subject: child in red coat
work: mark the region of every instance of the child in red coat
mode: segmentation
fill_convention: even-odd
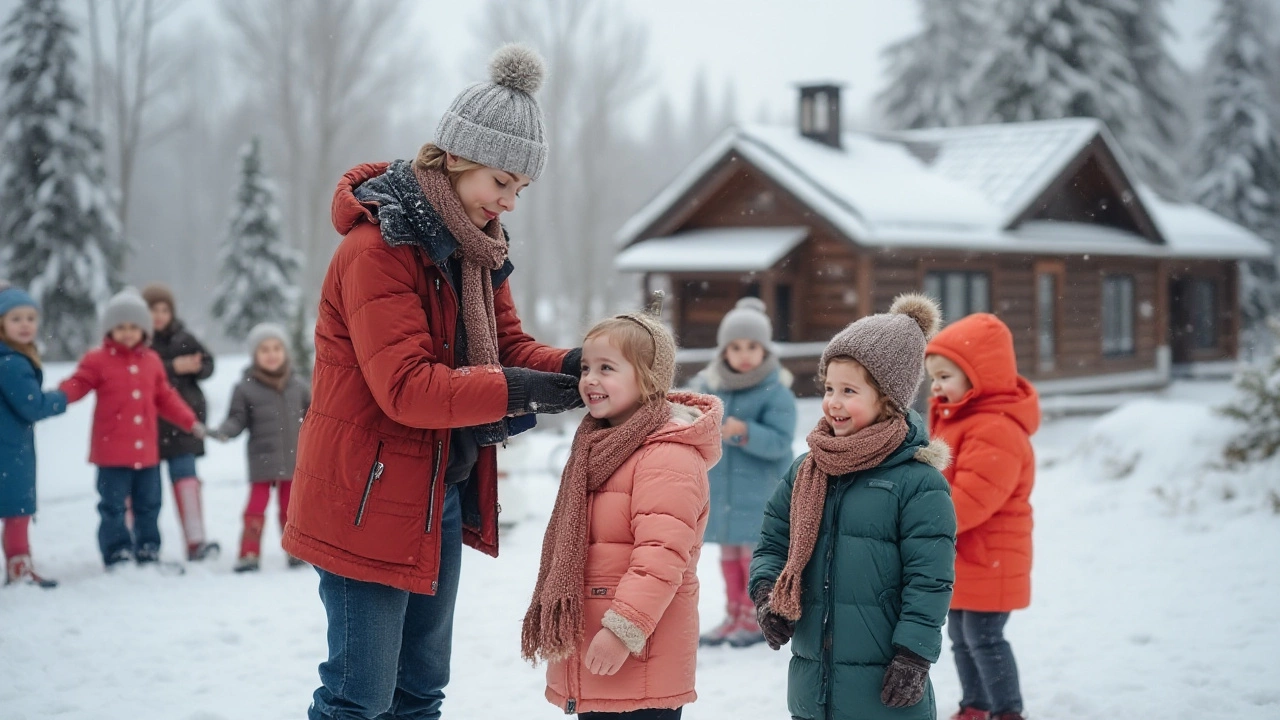
[[[148,307],[136,290],[128,287],[109,300],[103,316],[104,344],[86,353],[73,375],[59,385],[71,403],[96,390],[97,400],[91,432],[90,462],[98,467],[97,488],[100,496],[98,541],[107,569],[134,558],[140,565],[158,562],[161,538],[158,527],[161,493],[158,447],[157,416],[201,438],[206,430],[167,380],[162,360],[148,345],[152,319]],[[125,525],[126,502],[130,503],[133,515],[133,532]]]

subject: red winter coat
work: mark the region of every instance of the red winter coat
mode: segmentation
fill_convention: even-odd
[[[289,553],[337,575],[423,594],[434,594],[438,575],[441,524],[451,428],[476,426],[504,419],[507,408],[506,378],[498,366],[457,368],[454,353],[459,309],[458,296],[425,249],[416,244],[393,246],[384,241],[372,211],[354,198],[353,189],[386,171],[387,163],[360,165],[342,176],[332,203],[332,222],[343,238],[332,259],[323,285],[316,329],[312,403],[303,423],[283,545]],[[483,447],[463,500],[463,539],[467,544],[495,557],[498,553],[496,448]],[[539,344],[523,332],[505,275],[495,280],[494,300],[501,365],[559,372],[566,352]],[[446,258],[452,248],[438,248]]]
[[[709,514],[709,469],[719,460],[722,447],[719,429],[724,412],[719,400],[712,396],[684,393],[670,396],[675,405],[674,419],[654,433],[608,480],[589,496],[587,529],[589,544],[583,589],[585,633],[577,656],[548,665],[546,698],[568,712],[625,712],[645,708],[677,708],[694,701],[699,619],[698,614],[699,585],[696,570]],[[606,626],[623,640],[632,652],[613,676],[597,676],[588,671],[582,659],[597,631]]]
[[[69,403],[77,401],[93,390],[97,393],[91,436],[90,463],[101,467],[145,468],[159,465],[158,416],[190,433],[197,420],[194,413],[168,381],[162,360],[156,352],[144,344],[129,348],[107,337],[102,346],[89,351],[81,361],[73,375],[60,384],[60,389],[65,392]]]
[[[946,441],[953,450],[953,462],[943,473],[950,484],[957,518],[956,573],[951,608],[987,612],[1006,612],[1027,607],[1030,603],[1032,552],[1032,509],[1029,499],[1034,483],[1035,459],[1030,437],[1039,428],[1040,412],[1037,393],[1030,383],[1017,374],[1013,340],[1008,327],[993,315],[979,312],[952,323],[930,342],[925,353],[945,356],[961,368],[973,386],[957,403],[948,403],[936,397],[930,400],[930,434]]]

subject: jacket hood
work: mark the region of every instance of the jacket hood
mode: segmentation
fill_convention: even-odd
[[[669,443],[688,445],[697,450],[704,460],[708,469],[716,464],[720,458],[722,449],[720,427],[723,417],[723,407],[721,401],[714,396],[687,392],[672,392],[666,397],[672,406],[672,420],[649,436],[644,444]]]
[[[931,420],[950,419],[967,412],[996,412],[1012,417],[1029,435],[1037,431],[1040,421],[1040,410],[1037,392],[1028,380],[1018,375],[1012,334],[1004,323],[990,313],[976,313],[956,321],[939,333],[927,346],[926,353],[940,355],[954,362],[969,379],[973,388],[955,403],[948,403],[936,397],[930,400]]]
[[[334,229],[341,235],[345,235],[361,222],[376,222],[374,212],[356,198],[354,192],[356,187],[369,180],[384,174],[390,164],[386,162],[360,164],[345,173],[338,182],[331,205],[331,219]]]

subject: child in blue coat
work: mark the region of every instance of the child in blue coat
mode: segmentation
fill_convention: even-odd
[[[42,390],[43,373],[36,345],[39,316],[36,301],[23,290],[0,280],[0,479],[0,517],[3,523],[3,550],[6,560],[6,585],[23,582],[49,588],[56,586],[56,581],[38,576],[32,565],[28,535],[29,523],[36,510],[36,468],[34,422],[65,412],[67,405],[66,395],[59,390],[47,391]]]
[[[772,342],[772,326],[763,301],[754,297],[742,298],[722,320],[717,333],[717,352],[714,360],[694,379],[695,390],[718,396],[724,404],[721,461],[710,470],[711,509],[704,542],[720,543],[722,572],[726,586],[726,618],[701,638],[701,645],[747,646],[764,641],[747,588],[747,575],[766,504],[780,480],[786,475],[793,458],[792,444],[796,422],[796,399],[790,388],[793,376],[782,366]]]

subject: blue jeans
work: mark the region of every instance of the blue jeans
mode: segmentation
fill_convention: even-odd
[[[441,717],[441,707],[449,677],[454,611],[461,564],[461,515],[459,487],[447,487],[443,513],[439,576],[435,595],[415,594],[378,584],[353,580],[316,568],[320,576],[319,592],[328,618],[328,660],[318,666],[322,685],[314,693],[308,720],[433,720]]]
[[[1021,713],[1023,708],[1018,671],[1011,647],[1002,634],[1010,613],[1003,613],[951,610],[948,615],[948,634],[951,640],[962,691],[961,706],[987,710],[993,714],[1009,712]]]
[[[171,483],[183,478],[192,477],[196,477],[196,456],[193,454],[185,454],[168,459],[166,462]]]
[[[98,539],[104,562],[108,564],[123,549],[135,553],[142,549],[158,552],[161,541],[158,525],[158,518],[161,506],[161,479],[159,465],[137,470],[123,467],[102,467],[98,468],[97,487],[100,498],[98,509],[100,520]],[[133,529],[132,534],[125,522],[126,500],[129,499],[133,517]]]

